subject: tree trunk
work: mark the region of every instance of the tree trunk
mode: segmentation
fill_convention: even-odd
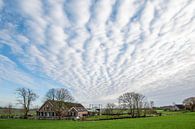
[[[24,119],[27,119],[28,117],[28,110],[25,110],[24,115]]]
[[[139,106],[137,101],[136,107],[137,105],[137,115],[139,118],[140,115],[139,110]]]
[[[134,118],[135,111],[135,107],[133,105],[132,114],[132,118]]]
[[[146,117],[146,114],[147,110],[148,109],[144,108],[144,117]]]

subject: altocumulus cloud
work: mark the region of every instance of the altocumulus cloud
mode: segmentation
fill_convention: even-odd
[[[163,97],[167,97],[174,96],[171,101],[180,96],[185,97],[195,91],[195,20],[195,0],[97,0],[54,0],[16,0],[10,1],[4,0],[0,0],[0,57],[1,61],[0,70],[1,68],[0,76],[1,80],[9,79],[18,83],[25,83],[26,87],[34,84],[27,72],[30,71],[35,75],[42,74],[51,78],[71,90],[78,101],[89,103],[103,103],[107,101],[112,101],[118,97],[118,95],[127,91],[136,91],[146,94],[156,101]],[[15,71],[13,75],[10,71],[10,66],[14,72]],[[184,90],[185,88],[185,93],[181,95]],[[8,64],[7,68],[5,63]]]

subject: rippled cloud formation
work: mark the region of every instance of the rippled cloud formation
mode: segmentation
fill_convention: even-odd
[[[38,85],[31,79],[43,76],[53,80],[69,89],[78,101],[89,103],[101,103],[114,100],[121,94],[128,91],[135,91],[147,94],[151,96],[156,100],[162,96],[167,97],[165,91],[173,90],[168,94],[177,97],[179,93],[185,89],[184,96],[195,91],[195,8],[195,0],[11,0],[0,0],[0,75],[1,83],[7,80],[23,85],[33,87],[44,87],[44,85]]]

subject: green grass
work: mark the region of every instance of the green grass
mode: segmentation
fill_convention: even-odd
[[[127,114],[123,114],[125,115],[118,115],[120,116],[116,115],[100,115],[92,116],[85,118],[85,120],[90,121],[91,120],[92,121],[104,119],[105,120],[106,119],[110,120],[108,119],[120,118],[129,117],[129,115]]]
[[[158,113],[162,113],[164,115],[179,115],[185,113],[187,111],[167,111],[161,110],[157,110]]]
[[[85,122],[79,121],[66,121],[60,120],[62,121],[54,120],[4,120],[0,120],[0,129],[195,129],[195,113],[194,113],[188,112],[190,113],[179,113],[174,115],[170,115],[157,117],[139,118],[131,119],[113,120],[101,121],[83,121]]]

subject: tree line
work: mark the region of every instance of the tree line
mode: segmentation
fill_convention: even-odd
[[[117,106],[113,103],[107,103],[105,110],[104,110],[106,114],[110,115],[114,114],[114,109],[116,112],[116,108],[118,114],[122,113],[124,110],[128,112],[129,116],[134,117],[139,117],[144,115],[145,116],[147,112],[148,111],[152,112],[153,110],[154,104],[153,100],[148,102],[145,96],[139,93],[133,92],[128,92],[123,94],[118,97],[118,102]],[[73,97],[67,89],[63,88],[52,88],[47,91],[45,95],[45,100],[49,100],[54,101],[56,102],[56,106],[55,108],[57,111],[59,118],[60,118],[64,109],[64,102],[74,102],[74,98]],[[24,118],[28,118],[28,114],[32,105],[32,102],[36,100],[39,96],[32,90],[28,88],[19,88],[15,90],[17,91],[16,92],[18,104],[22,106]],[[185,106],[186,110],[188,110],[195,111],[195,97],[189,97],[184,100],[183,103]],[[6,109],[7,114],[11,114],[12,105],[10,103],[9,105]]]
[[[128,116],[135,117],[146,116],[148,114],[157,114],[157,113],[154,109],[154,101],[148,101],[144,95],[139,93],[132,92],[128,92],[123,94],[118,97],[118,105],[117,105],[113,103],[107,103],[106,107],[104,111],[104,112],[106,115],[110,115],[117,114],[115,113],[121,114],[125,111],[130,115]],[[186,98],[183,102],[183,104],[185,108],[185,110],[194,111],[195,111],[195,97],[188,97],[190,98]]]
[[[144,108],[144,117],[146,114],[146,110],[148,109],[152,109],[154,106],[154,102],[152,101],[148,102],[145,96],[139,93],[132,92],[128,92],[123,94],[118,97],[118,106],[117,106],[113,103],[109,103],[106,105],[105,112],[106,114],[110,115],[114,113],[114,110],[117,110],[119,114],[123,112],[124,110],[127,111],[128,114],[132,117],[139,117],[143,114],[142,112]]]

